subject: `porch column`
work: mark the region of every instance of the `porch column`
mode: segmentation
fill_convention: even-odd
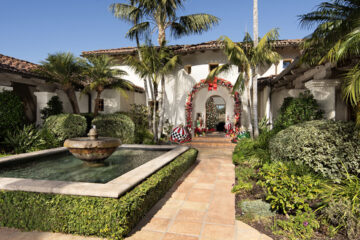
[[[37,100],[36,115],[36,125],[42,125],[43,121],[41,118],[41,114],[40,111],[47,106],[48,101],[54,96],[58,95],[57,94],[52,92],[34,92],[34,96],[35,95]]]
[[[317,101],[320,107],[324,112],[324,115],[325,119],[334,120],[335,120],[336,114],[336,88],[341,84],[340,80],[334,79],[323,79],[319,80],[312,80],[305,83],[305,87],[310,90],[314,97]]]

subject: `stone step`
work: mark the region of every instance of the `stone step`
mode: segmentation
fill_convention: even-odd
[[[231,142],[231,138],[226,138],[222,136],[223,137],[209,137],[205,136],[203,137],[194,137],[192,140],[192,142],[226,142],[224,143],[228,142]]]
[[[185,145],[193,147],[211,147],[228,148],[233,148],[237,145],[230,142],[226,143],[222,142],[193,142],[189,143],[185,143],[184,145]]]

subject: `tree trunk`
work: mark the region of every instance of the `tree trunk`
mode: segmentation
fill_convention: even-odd
[[[64,91],[68,97],[69,100],[72,107],[73,113],[77,114],[81,113],[80,112],[76,96],[75,91],[73,87],[66,87],[65,86]]]
[[[94,115],[95,116],[97,116],[99,111],[99,104],[101,93],[103,91],[97,91],[97,95],[95,100]]]
[[[258,121],[258,97],[257,84],[258,80],[257,67],[256,67],[254,72],[255,72],[254,76],[253,77],[253,100],[252,105],[253,103],[253,111],[254,129],[254,138],[256,138],[259,136]]]
[[[161,95],[160,100],[161,98],[160,111],[160,115],[158,133],[158,138],[160,139],[163,132],[164,121],[165,105],[165,76],[162,76],[161,83]]]
[[[158,41],[160,47],[166,40],[165,29],[165,27],[160,24],[158,24],[158,33],[159,31],[158,37]]]
[[[254,137],[257,138],[259,134],[258,123],[258,113],[257,109],[258,101],[257,83],[258,75],[258,67],[254,67],[252,72],[253,82],[253,110],[254,130]],[[254,43],[254,47],[255,49],[258,45],[259,40],[258,31],[258,0],[254,0],[253,13],[253,25]]]
[[[246,88],[248,101],[247,105],[248,109],[248,130],[250,133],[251,138],[253,138],[253,134],[252,119],[252,112],[251,107],[252,109],[251,102],[251,93],[250,86],[249,84]]]
[[[153,128],[154,140],[157,144],[158,140],[158,133],[157,129],[158,130],[157,126],[156,115],[157,110],[156,106],[157,92],[157,86],[154,86],[154,91],[153,108]]]
[[[149,106],[149,91],[147,82],[147,78],[145,78],[143,79],[144,83],[145,99],[145,105],[148,109],[149,110],[148,115],[148,127],[150,130],[151,126],[151,112]],[[137,33],[136,35],[136,40],[138,56],[140,61],[142,61],[142,55],[140,49],[140,43],[139,38]]]

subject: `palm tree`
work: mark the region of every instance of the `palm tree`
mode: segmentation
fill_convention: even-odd
[[[202,13],[177,17],[177,11],[184,6],[183,5],[184,0],[132,0],[131,3],[133,6],[131,9],[123,4],[115,4],[111,6],[111,8],[115,14],[124,18],[128,16],[132,17],[136,16],[137,21],[132,28],[128,31],[127,36],[131,37],[144,34],[157,29],[158,33],[158,44],[161,46],[166,40],[166,30],[169,29],[172,36],[176,37],[176,38],[192,34],[200,34],[208,30],[219,22],[218,18],[212,15]],[[146,17],[148,21],[141,21]],[[135,4],[138,7],[134,7]]]
[[[270,64],[278,63],[280,59],[280,56],[277,52],[273,51],[272,42],[278,39],[278,33],[277,29],[272,29],[261,39],[256,47],[254,46],[254,42],[249,34],[246,33],[243,43],[235,43],[227,37],[222,37],[218,40],[223,42],[224,46],[224,52],[228,59],[228,63],[220,66],[212,70],[207,77],[208,81],[221,73],[227,71],[231,68],[231,64],[237,66],[240,71],[234,87],[234,91],[246,88],[248,101],[249,112],[248,116],[249,126],[249,130],[252,137],[253,135],[251,120],[251,104],[251,100],[250,87],[251,81],[250,74],[257,68],[263,67]],[[256,74],[252,74],[252,79],[256,78]],[[252,111],[256,110],[253,107]],[[253,80],[253,84],[255,84]]]
[[[131,0],[127,0],[129,4],[119,3],[109,5],[109,9],[113,14],[116,18],[120,19],[134,25],[130,29],[125,36],[132,40],[136,39],[137,50],[139,59],[142,60],[142,56],[140,50],[139,52],[140,46],[140,37],[142,37],[149,25],[149,22],[140,22],[144,19],[144,14],[143,10],[136,5],[135,1]],[[144,85],[146,102],[146,106],[148,106],[148,98],[149,100],[148,91],[148,80],[144,78]]]
[[[302,60],[307,63],[314,65],[328,61],[340,64],[347,60],[359,56],[360,34],[360,1],[356,0],[331,0],[333,1],[321,3],[315,11],[300,16],[301,25],[304,27],[311,27],[315,24],[317,24],[315,31],[308,37],[303,46],[305,50]],[[343,96],[345,100],[357,109],[357,124],[360,125],[360,66],[357,64],[347,71],[344,81],[343,88]]]
[[[84,92],[96,91],[97,95],[95,101],[94,115],[97,116],[99,109],[99,102],[101,98],[101,93],[107,88],[117,89],[121,91],[125,89],[132,90],[132,86],[129,81],[122,79],[123,76],[128,75],[125,71],[118,69],[113,68],[114,64],[114,58],[106,55],[99,55],[97,56],[89,57],[83,72],[84,78],[82,82],[84,86]]]
[[[82,69],[82,67],[78,59],[71,53],[58,52],[60,53],[49,54],[46,60],[41,62],[41,66],[36,70],[41,74],[42,74],[51,81],[59,83],[66,94],[69,100],[72,107],[73,112],[77,114],[80,112],[75,92],[75,86],[79,84],[80,80],[80,76]]]
[[[153,113],[153,125],[152,123],[154,137],[154,141],[157,142],[161,133],[162,129],[159,130],[159,126],[157,123],[156,118],[157,108],[156,99],[158,99],[158,87],[161,81],[163,89],[165,85],[165,75],[172,71],[179,62],[179,57],[175,55],[167,48],[163,45],[159,47],[153,47],[150,42],[149,44],[142,47],[140,49],[143,59],[141,60],[134,56],[130,56],[126,59],[126,63],[142,78],[149,78],[154,86]],[[163,112],[164,97],[164,96],[161,96],[161,107]],[[162,91],[162,95],[166,92]],[[164,113],[162,112],[161,117]],[[161,122],[162,120],[158,121]]]

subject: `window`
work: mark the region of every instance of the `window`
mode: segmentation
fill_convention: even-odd
[[[192,65],[186,65],[185,64],[184,69],[187,73],[187,74],[191,74],[191,69],[192,71],[191,66]]]
[[[98,103],[98,107],[99,111],[104,111],[104,99],[99,99]]]
[[[290,59],[284,59],[283,62],[283,69],[287,68],[292,62],[294,60]]]
[[[218,67],[220,65],[217,63],[210,63],[209,66],[209,70],[210,72],[214,69]]]

